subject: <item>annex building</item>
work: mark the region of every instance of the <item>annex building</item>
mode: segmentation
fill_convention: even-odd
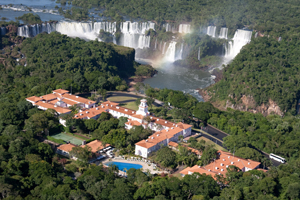
[[[49,94],[40,97],[34,96],[25,99],[42,110],[54,109],[60,116],[71,113],[70,106],[77,105],[80,107],[79,113],[75,114],[74,118],[79,119],[95,119],[99,118],[102,112],[109,112],[114,118],[127,117],[128,121],[124,124],[126,129],[130,129],[135,126],[142,126],[145,128],[149,128],[156,133],[135,144],[135,154],[147,158],[151,152],[158,150],[162,145],[165,146],[169,144],[169,142],[177,142],[180,135],[181,135],[185,138],[191,135],[191,131],[192,125],[181,123],[175,123],[150,115],[146,99],[142,99],[137,111],[125,108],[116,103],[108,101],[104,102],[99,105],[94,101],[71,94],[67,90],[59,89]],[[61,124],[65,125],[65,120],[60,119]]]
[[[235,156],[230,153],[219,150],[217,153],[218,153],[218,159],[217,159],[213,162],[205,166],[200,166],[196,165],[192,167],[187,167],[179,173],[183,175],[181,176],[184,176],[188,174],[192,174],[198,172],[199,174],[203,174],[210,175],[215,179],[215,175],[221,175],[221,174],[225,176],[227,169],[230,165],[234,165],[240,169],[244,172],[249,171],[254,169],[258,169],[261,163],[259,162],[248,159],[245,159],[238,157]]]

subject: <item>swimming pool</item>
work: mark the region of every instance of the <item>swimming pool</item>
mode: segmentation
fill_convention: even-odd
[[[119,170],[124,171],[125,167],[126,169],[127,170],[128,170],[132,168],[139,169],[143,168],[142,167],[142,165],[138,164],[126,163],[120,162],[116,162],[112,161],[105,164],[109,166],[115,165],[117,166]]]

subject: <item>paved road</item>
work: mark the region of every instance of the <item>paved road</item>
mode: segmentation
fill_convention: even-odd
[[[217,138],[222,141],[224,140],[222,139],[230,134],[227,134],[223,132],[222,132],[219,130],[215,128],[210,125],[207,126],[207,127],[203,129],[204,131]]]
[[[209,125],[207,127],[202,130],[209,134],[202,134],[202,136],[207,138],[226,149],[227,148],[223,146],[222,142],[218,141],[219,140],[223,141],[223,138],[227,136],[228,134],[225,133]],[[271,161],[272,165],[278,167],[281,163],[272,159],[269,158],[269,154],[268,154],[257,149],[259,151],[268,159]],[[212,136],[214,137],[211,137]],[[215,139],[216,138],[218,139]]]

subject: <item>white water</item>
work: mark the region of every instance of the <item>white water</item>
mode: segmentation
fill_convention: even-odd
[[[93,28],[92,23],[71,22],[63,21],[56,24],[56,31],[71,37],[75,37],[84,38],[89,40],[93,40],[97,38],[98,34]]]
[[[166,30],[166,32],[172,32],[172,28],[170,24],[168,23],[164,24],[163,25],[163,26]]]
[[[200,48],[199,46],[198,55],[198,59],[200,62]]]
[[[225,45],[225,60],[229,61],[233,59],[240,51],[244,45],[245,45],[251,41],[252,31],[250,31],[238,29],[235,33],[234,38],[233,37],[232,41],[229,41],[227,47]]]
[[[166,53],[165,52],[166,42],[164,42],[163,47],[162,54]]]
[[[55,30],[55,29],[52,24],[48,23],[43,23],[41,24],[31,25],[27,25],[19,27],[18,28],[18,35],[26,37],[33,37],[40,33],[45,32],[49,33]]]
[[[280,36],[278,39],[278,41],[279,43],[282,39]]]
[[[220,29],[220,31],[219,38],[223,39],[227,39],[228,32],[228,28],[223,27],[223,28]]]
[[[211,36],[212,37],[217,37],[215,36],[216,30],[216,26],[208,26],[207,31],[207,35]]]
[[[177,60],[181,60],[183,57],[183,43],[181,43],[181,47],[180,50],[178,58],[177,56],[176,59]],[[176,51],[175,50],[175,52],[176,52]]]
[[[116,30],[116,22],[95,22],[94,25],[94,30],[97,34],[98,32],[99,34],[100,30],[105,30],[103,31],[108,32],[112,34],[115,34]]]
[[[156,37],[155,44],[155,48],[154,48],[156,51],[157,47],[157,39]]]
[[[37,24],[30,26],[26,25],[18,28],[18,35],[26,37],[33,37],[40,33],[45,32],[49,33],[53,31],[56,31],[71,37],[78,37],[90,40],[93,40],[99,37],[98,36],[101,29],[114,35],[117,30],[117,26],[116,22],[94,22],[96,23],[88,22],[84,23],[78,22],[61,21],[55,24],[49,24],[49,23],[41,25]],[[127,21],[120,24],[121,36],[120,42],[117,44],[120,45],[125,46],[137,49],[150,48],[150,36],[145,35],[146,31],[150,30],[155,28],[155,23],[149,22],[141,22],[143,23],[135,22],[131,22]],[[116,42],[114,36],[114,44]]]
[[[165,54],[164,60],[168,62],[173,62],[177,59],[175,59],[176,51],[176,43],[177,42],[173,41],[169,44],[169,46]]]
[[[191,31],[191,29],[190,24],[181,24],[180,23],[178,32],[181,33],[190,33]]]

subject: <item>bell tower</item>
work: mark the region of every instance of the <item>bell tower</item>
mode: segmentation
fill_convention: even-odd
[[[135,113],[137,114],[144,115],[142,116],[147,116],[149,115],[147,101],[146,99],[142,99],[140,104],[139,106],[139,110]]]

